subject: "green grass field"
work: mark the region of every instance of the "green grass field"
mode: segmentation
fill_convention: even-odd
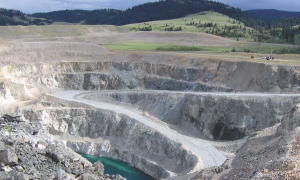
[[[265,54],[267,55],[271,53],[271,51],[277,51],[281,49],[282,48],[295,48],[292,45],[283,47],[283,45],[277,44],[261,43],[241,42],[237,45],[223,46],[188,46],[169,44],[157,43],[153,42],[139,41],[122,41],[124,42],[120,42],[113,44],[106,44],[103,46],[111,50],[128,51],[187,51],[185,52],[192,51],[200,51],[203,53],[224,53],[235,52],[254,53],[258,53]]]
[[[257,62],[266,61],[261,58],[265,56],[269,56],[273,50],[273,52],[282,48],[294,48],[295,46],[290,45],[270,44],[266,43],[242,42],[238,45],[234,46],[235,45],[227,46],[181,46],[170,44],[166,44],[150,42],[136,41],[129,41],[125,42],[122,42],[114,44],[105,45],[103,46],[111,50],[124,51],[143,51],[162,52],[183,53],[196,54],[200,56],[207,56],[213,59],[219,59],[242,60],[250,60],[255,61],[249,56],[254,55]],[[299,61],[300,55],[296,54],[278,54],[274,53],[275,61],[271,62],[280,62],[284,59],[285,60],[290,60],[293,62]],[[235,49],[235,52],[232,50]]]
[[[127,41],[123,42],[120,42],[116,44],[108,44],[103,46],[105,47],[112,50],[131,51],[199,51],[206,50],[198,46],[181,46],[170,44],[157,43],[153,42],[133,41]]]

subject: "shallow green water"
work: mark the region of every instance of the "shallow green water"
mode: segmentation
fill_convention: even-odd
[[[154,180],[154,178],[133,167],[129,164],[121,161],[112,159],[110,158],[106,158],[88,155],[83,154],[79,154],[84,157],[92,163],[99,161],[104,165],[104,174],[108,174],[112,175],[119,174],[123,177],[124,177],[128,180]]]

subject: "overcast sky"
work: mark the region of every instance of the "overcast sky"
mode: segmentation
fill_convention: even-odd
[[[22,11],[26,13],[43,12],[47,12],[59,10],[70,9],[83,9],[88,10],[108,8],[119,9],[124,10],[135,5],[141,4],[147,2],[153,2],[156,0],[0,0],[0,7],[10,9],[17,9]],[[242,10],[257,9],[274,9],[290,11],[300,11],[300,0],[215,0],[232,6],[241,8]]]

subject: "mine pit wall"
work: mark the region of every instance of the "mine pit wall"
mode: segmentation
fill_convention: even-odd
[[[112,112],[103,110],[96,110],[81,108],[78,109],[60,108],[58,109],[49,109],[30,111],[24,111],[24,117],[31,121],[38,121],[48,128],[51,135],[67,142],[67,146],[77,152],[100,156],[109,157],[127,162],[154,177],[159,179],[170,176],[168,171],[172,171],[179,175],[186,174],[192,170],[198,162],[198,158],[192,153],[184,148],[179,144],[174,142],[152,129],[147,127],[133,119],[121,114],[116,114]]]
[[[21,65],[5,66],[1,68],[1,78],[25,78],[32,79],[44,86],[52,88],[69,89],[129,89],[140,88],[147,89],[204,91],[244,91],[273,92],[288,92],[299,91],[300,77],[299,67],[278,65],[269,65],[257,63],[245,62],[215,61],[211,61],[193,60],[192,64],[185,66],[181,66],[170,64],[156,64],[146,61],[133,60],[133,62],[117,62],[113,61],[93,62],[66,62],[46,64],[25,64]],[[76,86],[73,84],[81,84]]]
[[[85,96],[84,98],[88,99],[99,100],[114,103],[144,111],[153,116],[171,125],[174,125],[184,132],[201,138],[205,137],[213,140],[233,140],[240,139],[255,132],[279,123],[283,116],[296,104],[300,102],[300,97],[281,97],[277,96],[271,97],[238,97],[189,94],[177,93],[151,92],[139,92],[112,93],[98,93]]]
[[[138,89],[196,91],[217,91],[221,92],[234,91],[278,92],[299,92],[300,78],[300,74],[299,67],[266,64],[251,62],[211,61],[198,59],[192,59],[188,66],[186,63],[177,65],[173,64],[163,64],[159,63],[155,64],[148,60],[139,60],[132,56],[126,58],[135,58],[130,62],[119,62],[114,55],[107,55],[105,59],[113,58],[109,61],[104,61],[100,58],[98,62],[66,62],[43,64],[22,64],[2,67],[0,71],[0,81],[3,82],[3,79],[24,79],[23,84],[27,86],[31,82],[35,82],[37,88],[43,88],[87,90]],[[17,83],[22,84],[22,82]]]
[[[198,130],[211,139],[222,140],[234,140],[243,138],[244,136],[248,136],[257,131],[259,131],[272,126],[280,122],[282,118],[296,103],[300,102],[300,97],[253,97],[249,98],[241,97],[236,98],[213,96],[203,96],[187,95],[181,111],[182,112],[180,118],[185,122],[189,122],[191,127],[196,126]],[[166,116],[165,121],[172,120],[173,116]]]

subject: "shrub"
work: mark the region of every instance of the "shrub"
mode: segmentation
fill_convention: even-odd
[[[8,132],[12,132],[12,127],[6,126],[2,128],[4,129],[3,130],[7,131]]]

